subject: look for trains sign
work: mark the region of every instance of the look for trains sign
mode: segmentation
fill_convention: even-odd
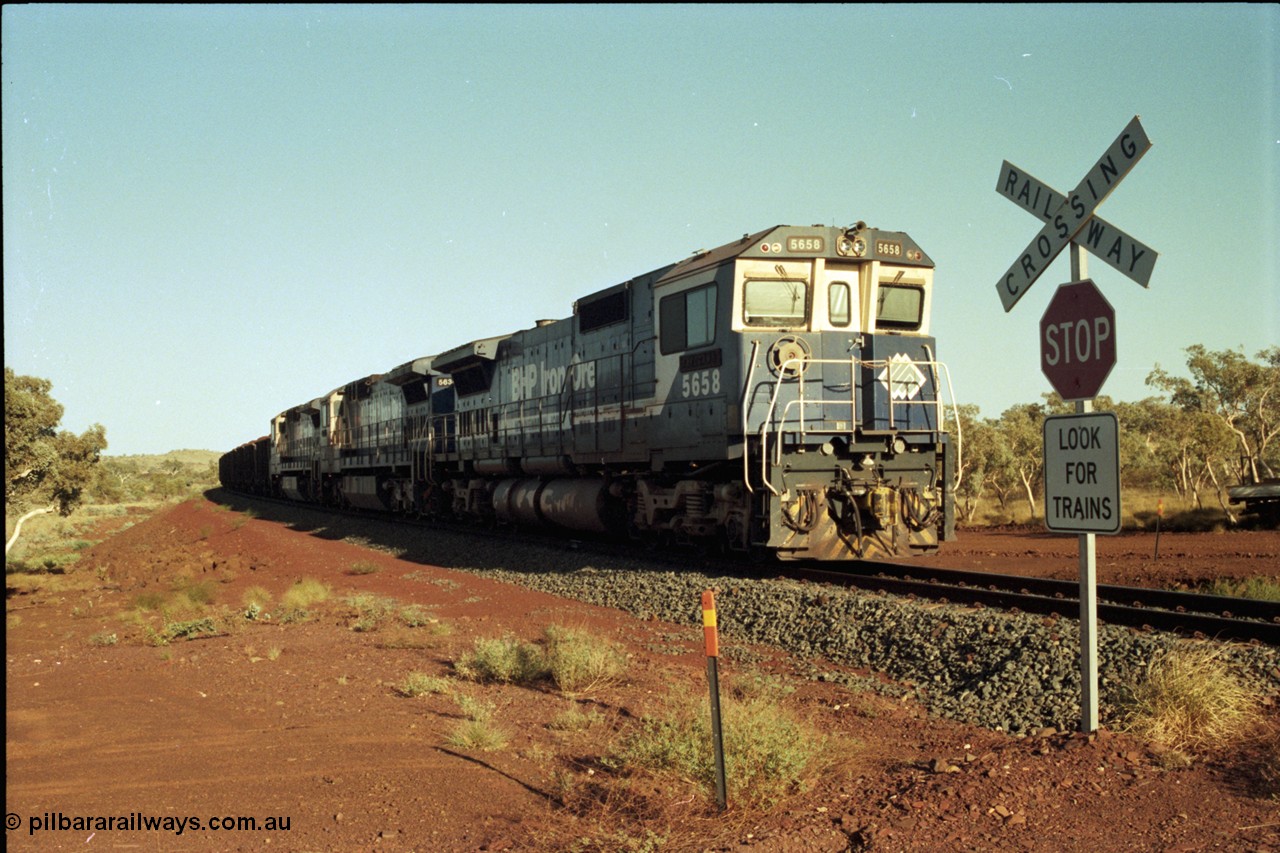
[[[1112,412],[1090,413],[1047,417],[1044,424],[1045,469],[1045,526],[1053,532],[1114,534],[1120,531],[1120,496],[1117,419]]]

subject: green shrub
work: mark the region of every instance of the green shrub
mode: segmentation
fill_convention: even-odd
[[[729,799],[754,805],[767,805],[803,785],[814,772],[817,758],[826,748],[826,738],[810,726],[795,721],[780,705],[756,699],[741,701],[726,698],[721,701],[724,753]],[[665,715],[643,719],[638,730],[632,731],[610,755],[607,762],[618,767],[639,767],[658,772],[669,772],[698,783],[709,796],[715,793],[715,778],[709,703],[705,699],[699,704],[687,699]]]
[[[413,604],[401,608],[398,615],[400,619],[407,627],[417,628],[439,622],[437,618],[431,615],[427,608],[421,605]]]
[[[208,636],[218,633],[216,621],[209,616],[197,619],[179,622],[170,622],[165,625],[161,634],[167,642],[177,639],[189,639],[201,636]]]
[[[494,724],[492,720],[495,709],[493,703],[478,699],[465,693],[455,693],[454,698],[467,719],[459,723],[446,740],[447,744],[456,748],[481,751],[494,751],[504,748],[510,739],[508,733]]]
[[[355,611],[354,618],[350,625],[351,629],[358,632],[367,632],[377,630],[396,607],[394,599],[379,596],[372,593],[362,592],[348,597],[345,602]]]
[[[546,640],[545,663],[552,680],[562,692],[572,695],[587,693],[616,683],[626,669],[626,656],[624,650],[614,642],[594,636],[584,629],[550,626],[545,631]]]
[[[547,726],[554,731],[575,732],[588,730],[603,722],[604,718],[603,714],[597,710],[593,709],[584,710],[575,706],[555,716]]]
[[[412,672],[395,688],[397,692],[404,696],[413,698],[428,694],[437,694],[449,692],[450,684],[448,679],[436,676],[431,676],[421,672]]]
[[[462,677],[477,681],[489,681],[505,683],[529,684],[545,678],[548,672],[543,652],[536,646],[508,636],[501,638],[477,638],[472,653],[455,663],[455,668]]]
[[[455,748],[479,751],[496,751],[504,748],[509,742],[508,734],[488,721],[465,720],[458,725],[446,740],[446,744]]]
[[[1264,577],[1255,577],[1239,581],[1220,579],[1213,581],[1203,591],[1209,594],[1265,601],[1280,602],[1280,580]]]
[[[464,692],[457,692],[453,697],[459,708],[467,719],[478,722],[486,722],[491,720],[496,709],[494,704],[490,701],[478,698]]]

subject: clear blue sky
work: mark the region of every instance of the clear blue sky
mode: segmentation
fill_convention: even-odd
[[[909,232],[937,263],[934,330],[960,399],[990,417],[1051,390],[1039,369],[1038,322],[1056,286],[1071,277],[1065,253],[1008,315],[994,286],[1040,224],[994,190],[1005,158],[1066,193],[1136,114],[1154,145],[1098,213],[1161,254],[1148,291],[1096,260],[1089,270],[1116,310],[1119,362],[1102,392],[1125,401],[1153,394],[1143,381],[1155,364],[1185,376],[1185,346],[1256,351],[1280,342],[1280,115],[1280,12],[1275,5],[1114,5],[1100,6],[583,6],[579,7],[7,6],[3,8],[3,193],[5,366],[52,380],[69,430],[104,423],[112,455],[230,447],[265,433],[270,416],[346,382],[476,338],[528,328],[536,318],[569,316],[574,298],[773,224],[867,224]]]

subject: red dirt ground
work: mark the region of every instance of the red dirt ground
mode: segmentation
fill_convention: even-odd
[[[1214,533],[1181,533],[1127,532],[1113,536],[1095,536],[1098,583],[1159,588],[1196,588],[1216,579],[1240,580],[1255,577],[1280,578],[1280,530],[1239,530]],[[944,543],[937,553],[921,562],[944,566],[1016,575],[1075,579],[1079,572],[1079,544],[1077,536],[1045,532],[1041,529],[1008,528],[960,531],[955,541]]]
[[[1159,750],[1127,735],[1052,733],[1022,739],[927,717],[917,705],[791,677],[798,667],[787,655],[760,648],[761,668],[791,680],[790,709],[854,744],[815,785],[764,813],[732,807],[723,817],[676,783],[657,790],[667,801],[648,800],[656,816],[645,824],[629,818],[637,802],[591,803],[595,784],[613,776],[597,759],[616,729],[655,709],[670,692],[706,690],[701,631],[627,616],[325,538],[325,531],[231,512],[201,498],[167,509],[93,547],[56,588],[8,597],[6,638],[7,842],[9,849],[374,850],[471,851],[605,849],[813,851],[822,850],[1233,850],[1280,851],[1280,802],[1257,784],[1274,771],[1247,750],[1168,770]],[[465,684],[461,689],[496,705],[495,718],[512,736],[505,749],[479,753],[446,745],[461,716],[457,703],[443,696],[404,698],[393,689],[413,670],[444,676],[475,639],[509,633],[533,641],[550,624],[582,625],[625,645],[631,657],[626,681],[583,701],[605,720],[584,733],[556,731],[546,725],[574,703],[548,689]],[[122,620],[142,594],[168,594],[177,578],[212,582],[216,602],[240,609],[246,588],[263,586],[277,598],[300,577],[321,579],[335,591],[317,619],[289,624],[247,621],[212,638],[149,646],[139,625]],[[1164,536],[1154,560],[1154,534],[1099,538],[1099,581],[1121,583],[1280,574],[1280,532]],[[1004,571],[1029,565],[1073,578],[1076,564],[1075,538],[1014,531],[963,534],[935,562]],[[344,597],[363,591],[423,606],[452,632],[388,627],[359,632]],[[108,829],[84,817],[287,817],[288,830]],[[68,829],[30,833],[31,818],[59,824]],[[725,662],[726,684],[738,674]]]

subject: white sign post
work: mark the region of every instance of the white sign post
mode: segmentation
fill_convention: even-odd
[[[1044,428],[1045,466],[1044,470],[1046,526],[1052,531],[1079,534],[1082,706],[1082,730],[1092,733],[1098,726],[1098,696],[1096,570],[1096,534],[1114,534],[1119,532],[1121,506],[1119,472],[1118,423],[1114,413],[1089,413],[1090,403],[1077,403],[1077,414],[1046,417]]]

